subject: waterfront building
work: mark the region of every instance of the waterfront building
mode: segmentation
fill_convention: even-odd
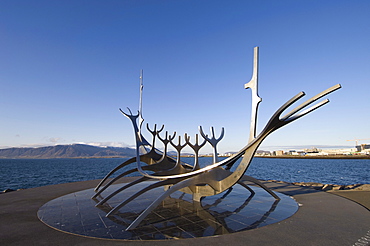
[[[370,144],[360,144],[362,145],[357,145],[356,148],[358,152],[370,152]]]
[[[284,155],[284,151],[282,150],[275,150],[277,151],[273,151],[273,155],[276,156]]]

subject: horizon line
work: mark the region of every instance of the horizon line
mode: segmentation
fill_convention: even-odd
[[[79,144],[92,146],[104,148],[104,147],[127,148],[135,148],[135,146],[133,145],[129,145],[122,142],[120,143],[110,142],[92,143],[76,142],[74,143],[69,143],[39,144],[26,144],[18,146],[0,146],[0,149],[23,148],[36,148],[49,147],[61,145],[75,145]],[[352,148],[356,148],[356,146],[344,145],[327,145],[323,144],[315,145],[309,144],[311,145],[282,145],[264,146],[260,146],[257,150],[264,151],[284,150],[291,149],[289,150],[298,149],[309,149],[316,148],[335,149]],[[235,151],[232,150],[226,150],[228,151],[224,151],[224,153],[233,152]]]

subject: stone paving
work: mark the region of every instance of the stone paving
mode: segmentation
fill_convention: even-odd
[[[370,214],[367,208],[370,195],[368,191],[336,191],[331,193],[285,183],[264,181],[264,184],[276,191],[292,197],[299,203],[299,209],[294,215],[282,221],[253,229],[228,234],[197,238],[162,240],[145,240],[123,241],[129,245],[188,245],[192,244],[201,245],[223,245],[227,244],[238,245],[366,245],[369,239],[370,221]],[[40,207],[54,199],[68,194],[92,188],[97,184],[98,180],[62,184],[35,188],[0,194],[0,245],[122,245],[123,240],[99,239],[75,235],[54,229],[41,222],[37,216]],[[125,180],[127,183],[132,177]]]

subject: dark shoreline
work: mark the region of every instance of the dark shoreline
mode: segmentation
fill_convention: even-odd
[[[287,159],[370,159],[370,155],[342,155],[316,156],[295,156],[285,155],[281,155],[279,156],[254,156],[254,158],[268,158]]]
[[[27,156],[29,157],[24,157],[10,158],[0,157],[0,160],[20,160],[35,159],[39,160],[56,159],[113,159],[118,158],[116,159],[123,158],[133,158],[133,156],[90,156],[72,157],[37,157]]]
[[[254,158],[267,158],[288,159],[370,159],[370,155],[331,155],[323,156],[319,155],[315,156],[307,156],[289,155],[269,156],[255,155]],[[0,160],[9,160],[13,159],[17,160],[17,159],[21,160],[24,159],[106,159],[133,158],[133,156],[89,156],[67,157],[37,157],[31,156],[21,157],[17,157],[9,158],[0,156]],[[183,155],[180,157],[195,157],[192,155]],[[202,156],[202,155],[198,157],[200,158],[205,157],[213,157],[211,156]],[[221,155],[218,157],[226,157],[224,158],[230,157]]]

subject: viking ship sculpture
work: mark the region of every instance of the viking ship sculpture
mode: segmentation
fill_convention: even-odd
[[[119,188],[99,201],[96,206],[101,206],[122,191],[145,181],[157,181],[148,183],[146,187],[137,191],[133,195],[111,209],[106,216],[108,217],[116,213],[119,209],[150,190],[160,187],[164,187],[163,194],[155,199],[125,230],[135,229],[145,217],[150,213],[166,198],[176,191],[192,194],[193,203],[199,203],[202,197],[215,195],[225,191],[237,183],[248,189],[253,195],[253,190],[246,185],[243,181],[250,181],[261,187],[269,193],[278,201],[279,197],[256,179],[245,174],[257,149],[265,138],[271,133],[328,103],[328,98],[308,108],[309,105],[328,94],[340,88],[339,84],[323,91],[282,116],[284,111],[304,96],[305,92],[300,92],[285,103],[274,113],[261,132],[257,136],[256,129],[258,106],[262,99],[258,96],[258,47],[254,47],[254,53],[253,72],[252,79],[245,85],[245,89],[250,88],[252,92],[252,102],[250,136],[247,145],[235,154],[219,162],[217,154],[217,145],[224,135],[223,127],[220,135],[217,139],[212,126],[211,131],[211,137],[205,134],[202,127],[198,127],[203,140],[199,141],[199,135],[195,135],[195,143],[191,142],[190,138],[186,133],[182,142],[180,135],[175,142],[176,132],[170,136],[167,131],[162,138],[163,125],[159,130],[155,124],[152,130],[147,123],[146,127],[153,137],[151,143],[144,138],[141,131],[143,122],[142,111],[142,92],[143,86],[142,81],[143,77],[141,72],[140,81],[140,104],[138,113],[134,115],[129,108],[129,114],[119,109],[125,116],[131,120],[134,129],[136,141],[136,157],[130,159],[115,168],[105,176],[95,189],[94,199],[101,196],[102,192],[122,177],[138,171],[142,176],[130,183],[124,184]],[[201,168],[198,161],[199,151],[208,142],[213,148],[213,164]],[[190,165],[181,161],[181,150],[186,146],[190,146],[194,152],[194,164]],[[106,183],[107,179],[114,173],[133,163],[137,163],[136,167],[122,173]],[[169,143],[177,151],[177,158],[173,158],[167,155],[167,150]],[[158,150],[155,146],[156,138],[163,143],[163,151]]]

